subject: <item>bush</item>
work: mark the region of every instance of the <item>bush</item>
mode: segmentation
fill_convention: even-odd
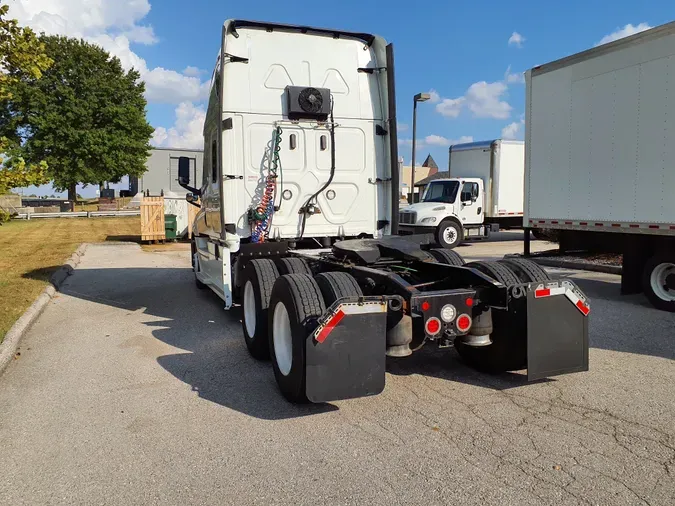
[[[0,209],[0,225],[2,225],[4,223],[9,221],[12,217],[12,215],[7,211]]]

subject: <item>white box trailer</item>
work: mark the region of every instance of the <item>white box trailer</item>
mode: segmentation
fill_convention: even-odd
[[[485,192],[485,223],[497,223],[501,226],[522,226],[524,183],[524,165],[525,149],[523,141],[501,139],[454,145],[449,148],[449,178],[479,178],[484,182]]]
[[[644,292],[655,306],[675,312],[675,23],[671,23],[532,69],[526,73],[526,130],[525,227],[557,230],[562,250],[588,249],[623,253],[622,292],[628,293]]]
[[[588,370],[588,300],[571,282],[551,280],[542,267],[523,259],[465,264],[460,255],[427,242],[427,236],[397,237],[399,163],[397,153],[393,47],[379,37],[368,34],[231,19],[223,27],[221,52],[214,74],[204,131],[205,151],[202,188],[191,188],[189,158],[179,160],[179,182],[191,192],[185,199],[200,207],[193,225],[192,262],[198,288],[210,288],[225,301],[226,309],[241,303],[243,340],[254,358],[270,358],[280,391],[292,402],[320,402],[377,394],[385,387],[385,356],[406,357],[427,343],[443,348],[455,346],[468,363],[494,372],[527,368],[529,379]]]

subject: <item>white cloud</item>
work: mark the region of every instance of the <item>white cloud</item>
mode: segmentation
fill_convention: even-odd
[[[519,48],[523,47],[523,43],[524,43],[526,39],[522,35],[517,32],[514,31],[508,41],[508,45],[511,46],[511,45],[515,46]]]
[[[434,89],[431,89],[428,93],[430,96],[431,97],[429,101],[431,104],[440,102],[440,96],[438,92]]]
[[[398,139],[398,144],[401,146],[411,146],[412,144],[412,139]],[[418,139],[417,143],[418,145],[420,141]]]
[[[427,145],[440,146],[448,146],[473,142],[473,136],[462,136],[457,139],[448,139],[444,137],[436,135],[430,135],[425,138],[425,142]]]
[[[408,130],[408,126],[407,124],[399,123],[397,121],[397,131],[399,132],[403,132]]]
[[[454,99],[442,99],[436,106],[436,111],[443,115],[443,116],[455,118],[458,117],[466,101],[465,97],[461,97]]]
[[[122,34],[131,42],[139,43],[147,45],[151,45],[156,43],[160,40],[155,36],[153,28],[150,26],[143,26],[137,25],[128,30],[125,30]]]
[[[488,83],[483,81],[472,84],[469,88],[466,94],[466,103],[469,110],[473,113],[474,117],[504,119],[509,117],[512,107],[505,101],[501,100],[502,96],[507,90],[506,84],[500,82]]]
[[[503,128],[500,136],[504,139],[520,139],[525,125],[524,117],[521,117],[520,121],[511,123]]]
[[[648,23],[643,22],[635,26],[631,24],[627,24],[622,28],[617,28],[616,31],[605,36],[596,44],[596,46],[612,42],[614,41],[652,28]]]
[[[175,111],[176,119],[174,126],[168,129],[161,127],[156,128],[151,139],[151,144],[158,147],[164,147],[194,149],[203,149],[203,127],[206,115],[205,109],[201,106],[196,106],[190,102],[184,102],[179,104]]]
[[[504,79],[507,84],[523,84],[525,81],[525,76],[523,72],[517,73],[519,72],[511,73],[511,65],[509,65],[505,73]]]
[[[194,66],[187,66],[183,71],[182,73],[187,76],[192,77],[199,77],[203,72],[204,71]]]
[[[436,111],[442,115],[447,117],[456,118],[465,110],[470,111],[475,118],[486,118],[505,119],[509,117],[512,109],[511,105],[502,98],[508,90],[506,83],[500,81],[491,83],[482,80],[471,85],[464,96],[452,99],[442,98],[436,106]]]
[[[202,83],[198,77],[158,67],[150,69],[145,60],[136,54],[129,46],[134,43],[151,44],[158,41],[151,26],[138,24],[150,12],[150,4],[148,0],[16,0],[11,6],[10,15],[17,18],[20,23],[32,27],[35,31],[81,38],[99,45],[113,55],[118,57],[126,69],[135,68],[146,83],[146,98],[151,102],[169,103],[176,104],[186,101],[201,101],[208,97],[209,82]]]

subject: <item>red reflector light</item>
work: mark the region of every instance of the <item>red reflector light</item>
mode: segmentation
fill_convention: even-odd
[[[462,332],[466,332],[471,327],[472,321],[471,319],[468,315],[464,314],[460,316],[459,316],[456,323],[458,330]]]
[[[423,303],[422,301],[421,307],[423,311],[428,311],[430,309],[430,305],[428,301],[424,301]]]
[[[428,319],[425,325],[426,330],[427,334],[431,335],[435,335],[439,333],[441,329],[441,323],[439,319],[435,317],[431,317],[433,318]]]
[[[577,308],[586,316],[590,313],[590,308],[584,304],[580,299],[576,304]]]
[[[550,296],[550,289],[542,289],[538,290],[535,290],[535,297],[538,298],[542,297],[546,297]]]
[[[473,298],[469,297],[470,298],[467,298],[465,302],[468,307],[472,307],[474,303],[474,302]]]

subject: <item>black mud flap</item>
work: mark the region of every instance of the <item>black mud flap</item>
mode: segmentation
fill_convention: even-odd
[[[362,298],[343,298],[335,302],[320,319],[318,328],[306,340],[306,396],[312,402],[317,403],[375,395],[383,392],[385,381],[386,324],[388,299],[380,297],[364,297]]]
[[[589,301],[573,282],[565,280],[540,283],[530,283],[527,287],[527,368],[528,380],[531,381],[563,374],[589,370],[588,318],[590,311]]]

